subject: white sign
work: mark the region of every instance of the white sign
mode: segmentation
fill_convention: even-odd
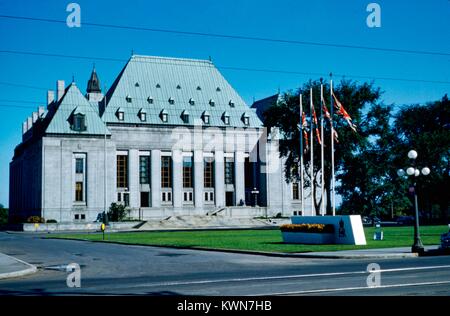
[[[295,216],[291,217],[292,224],[330,224],[334,225],[335,230],[334,235],[334,244],[341,244],[366,245],[366,240],[362,223],[361,216],[359,215],[347,215],[345,216]]]

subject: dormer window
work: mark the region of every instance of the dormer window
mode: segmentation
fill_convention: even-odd
[[[209,102],[210,106],[215,106],[215,101],[212,99],[211,98]]]
[[[158,82],[156,85],[156,88],[161,88],[161,86]]]
[[[181,89],[181,86],[179,85],[178,84],[176,88],[178,89]]]
[[[230,118],[228,113],[226,112],[224,112],[222,116],[222,119],[225,125],[229,125],[230,123]]]
[[[135,87],[139,87],[140,86],[138,82],[136,82],[135,85]]]
[[[78,114],[74,114],[73,118],[73,122],[72,129],[75,131],[81,132],[86,130],[85,117],[85,115],[80,113],[76,113]]]
[[[130,95],[127,95],[126,97],[126,101],[129,103],[133,102],[132,101],[132,99]]]
[[[242,120],[244,124],[244,125],[248,126],[249,124],[249,117],[245,112],[242,116]]]
[[[185,110],[184,110],[181,115],[181,117],[183,121],[185,124],[189,123],[189,112]]]
[[[197,86],[196,90],[200,91],[201,89],[201,87],[199,86]]]
[[[195,105],[195,100],[192,98],[189,99],[189,104],[191,105]]]
[[[141,122],[145,122],[146,120],[146,114],[147,114],[145,110],[146,109],[140,109],[139,114],[138,112],[139,120],[140,118]]]
[[[204,113],[203,111],[202,117],[204,124],[210,124],[210,116],[209,112],[205,111]]]
[[[160,117],[162,122],[167,123],[168,121],[168,114],[166,110],[164,108],[160,113]]]
[[[231,107],[235,107],[235,103],[231,100],[229,102],[229,106]]]
[[[220,92],[221,91],[220,87],[217,87],[216,90],[218,92]]]
[[[149,104],[153,104],[154,99],[152,98],[154,97],[149,96],[147,99],[147,100]]]
[[[124,119],[124,113],[123,109],[119,108],[116,113],[116,115],[119,121],[123,121]]]
[[[175,101],[171,96],[168,100],[169,104],[173,105],[175,102]]]

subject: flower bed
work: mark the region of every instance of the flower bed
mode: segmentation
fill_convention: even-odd
[[[330,224],[285,224],[280,226],[280,230],[283,232],[294,232],[313,233],[334,233],[334,225]]]
[[[334,244],[334,225],[330,224],[287,224],[279,227],[282,232],[283,240],[286,243],[311,244]]]

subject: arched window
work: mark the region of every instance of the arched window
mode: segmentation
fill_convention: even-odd
[[[116,115],[119,121],[124,121],[124,113],[123,109],[119,108],[116,113]]]
[[[139,113],[138,114],[139,117],[142,122],[145,122],[146,120],[146,113],[145,109],[140,109]]]
[[[242,116],[242,121],[244,124],[244,125],[248,126],[249,124],[249,118],[248,114],[244,113]]]
[[[230,117],[228,113],[226,112],[224,112],[222,116],[222,119],[225,125],[230,125]]]
[[[189,112],[185,110],[184,110],[181,115],[181,117],[184,123],[187,124],[189,123]]]
[[[160,117],[162,121],[162,122],[167,123],[168,121],[168,113],[164,108],[160,113]]]

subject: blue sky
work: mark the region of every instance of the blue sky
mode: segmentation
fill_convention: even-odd
[[[284,0],[220,1],[203,0],[183,1],[94,1],[78,0],[81,10],[81,28],[69,28],[63,24],[13,20],[0,18],[0,50],[13,50],[128,59],[132,51],[138,54],[207,59],[210,55],[217,66],[274,69],[319,73],[334,73],[378,77],[392,77],[427,80],[450,81],[450,57],[298,45],[225,39],[83,26],[83,22],[128,25],[188,31],[277,38],[341,44],[450,53],[450,0],[418,1],[375,1],[381,5],[381,28],[369,28],[366,24],[366,5],[372,1],[353,0],[349,1],[288,1]],[[63,79],[70,83],[73,75],[78,85],[84,90],[94,61],[102,84],[110,85],[124,65],[124,62],[41,57],[0,53],[0,81],[42,87],[38,89],[0,85],[0,104],[27,106],[31,108],[1,107],[0,142],[0,178],[4,180],[0,188],[0,203],[8,205],[9,164],[15,145],[21,141],[21,123],[39,105],[46,103],[46,89],[54,89],[56,79]],[[247,102],[273,94],[279,89],[283,90],[296,88],[311,77],[300,75],[222,70],[223,74]],[[449,91],[450,84],[375,80],[384,92],[383,101],[399,105],[437,100]],[[14,15],[65,20],[68,14],[65,9],[69,1],[48,1],[13,0],[0,2],[0,15]],[[13,101],[29,101],[37,103],[22,103]]]

